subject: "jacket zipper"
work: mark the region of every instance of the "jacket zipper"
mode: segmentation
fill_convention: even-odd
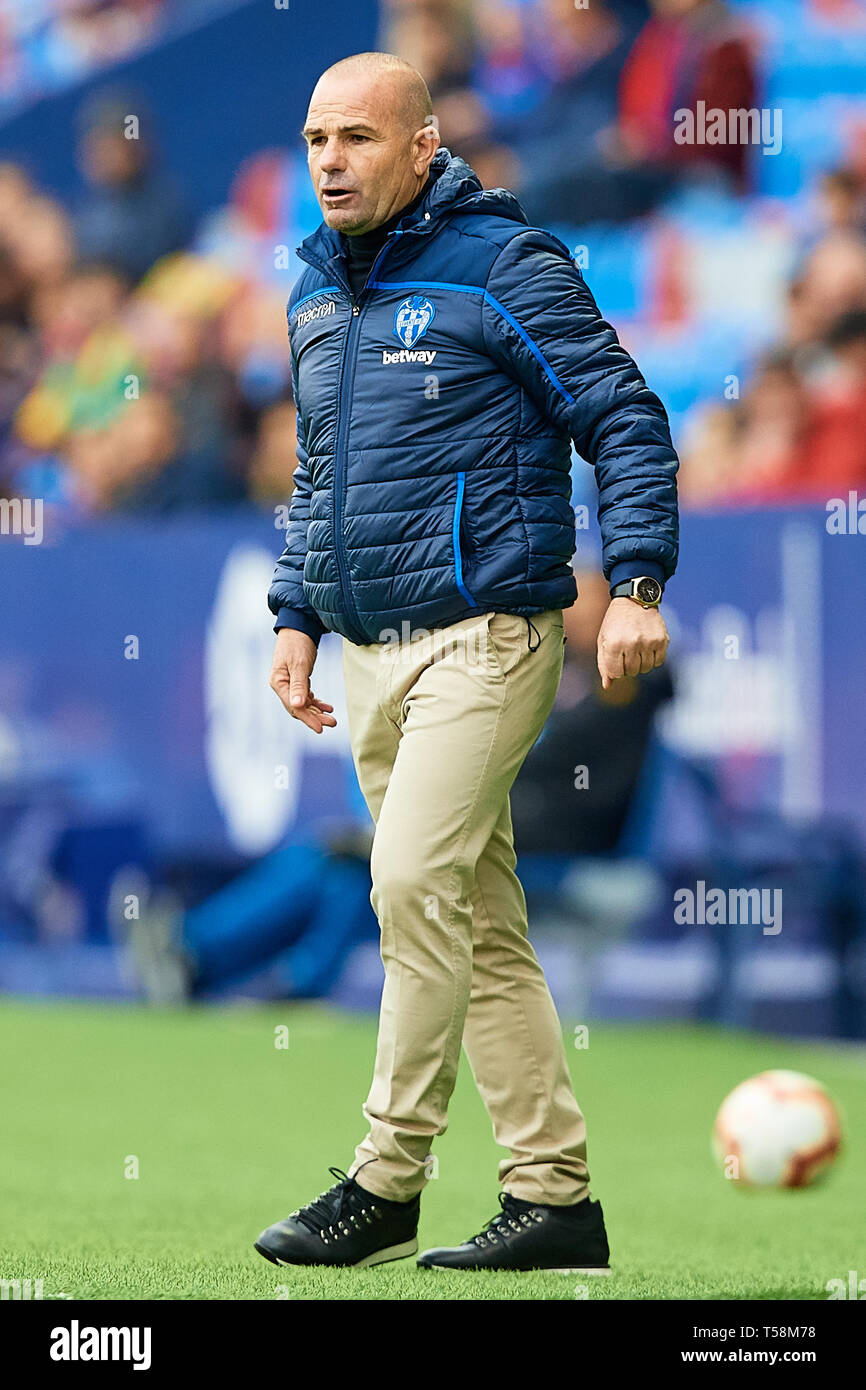
[[[337,398],[337,418],[338,422],[335,451],[332,508],[334,543],[342,599],[354,636],[362,645],[366,644],[366,635],[361,632],[360,619],[352,592],[344,541],[344,507],[346,484],[346,467],[348,424],[346,405],[345,385],[350,351],[354,346],[360,321],[360,308],[350,293],[351,316],[343,348]],[[349,404],[353,388],[356,353],[352,353]]]
[[[392,243],[390,239],[399,236],[402,232],[392,232],[373,263],[356,302],[347,279],[343,281],[351,306],[351,315],[341,358],[337,400],[338,426],[335,447],[333,495],[333,533],[341,596],[352,633],[352,639],[361,645],[368,644],[352,592],[345,547],[344,524],[344,508],[347,483],[347,468],[349,417],[352,403],[360,326],[366,306],[360,303],[380,262]],[[307,256],[308,260],[324,271],[325,267],[322,262]]]

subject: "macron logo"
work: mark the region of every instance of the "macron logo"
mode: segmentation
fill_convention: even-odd
[[[73,1319],[69,1327],[55,1327],[51,1333],[50,1358],[56,1361],[125,1361],[133,1363],[133,1370],[148,1370],[151,1366],[151,1327],[101,1327],[87,1326],[81,1327],[78,1320]]]
[[[382,363],[386,365],[401,363],[419,362],[430,366],[438,353],[434,350],[413,350],[403,349],[398,351],[383,350]]]
[[[298,314],[295,326],[299,328],[311,322],[335,314],[336,306],[334,301],[328,300],[309,309],[305,310]]]

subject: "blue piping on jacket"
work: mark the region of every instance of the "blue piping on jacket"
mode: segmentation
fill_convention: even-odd
[[[458,589],[467,602],[473,607],[478,607],[477,603],[465,585],[463,579],[463,570],[459,531],[465,488],[466,472],[459,472],[457,476],[457,492],[453,515],[452,532],[455,580]]]

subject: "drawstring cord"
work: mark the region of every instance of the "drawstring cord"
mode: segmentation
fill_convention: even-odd
[[[541,641],[541,636],[538,630],[528,616],[526,617],[527,627],[527,645],[530,652],[537,650]],[[532,636],[533,632],[537,640],[536,640],[534,647],[532,641]]]

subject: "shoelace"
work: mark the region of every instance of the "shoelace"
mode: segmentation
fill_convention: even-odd
[[[513,1234],[527,1228],[534,1223],[542,1222],[543,1218],[536,1208],[526,1209],[524,1204],[506,1192],[501,1192],[498,1198],[501,1210],[488,1223],[484,1230],[472,1239],[472,1243],[482,1246],[500,1239],[508,1239]]]
[[[358,1228],[358,1217],[362,1216],[368,1222],[381,1214],[371,1197],[366,1207],[353,1179],[337,1167],[330,1167],[328,1171],[337,1179],[335,1185],[312,1202],[292,1213],[292,1217],[313,1234],[319,1234],[327,1244],[329,1238],[338,1239],[349,1232],[349,1228],[343,1220],[344,1215]],[[355,1213],[350,1209],[354,1206],[358,1209]]]

